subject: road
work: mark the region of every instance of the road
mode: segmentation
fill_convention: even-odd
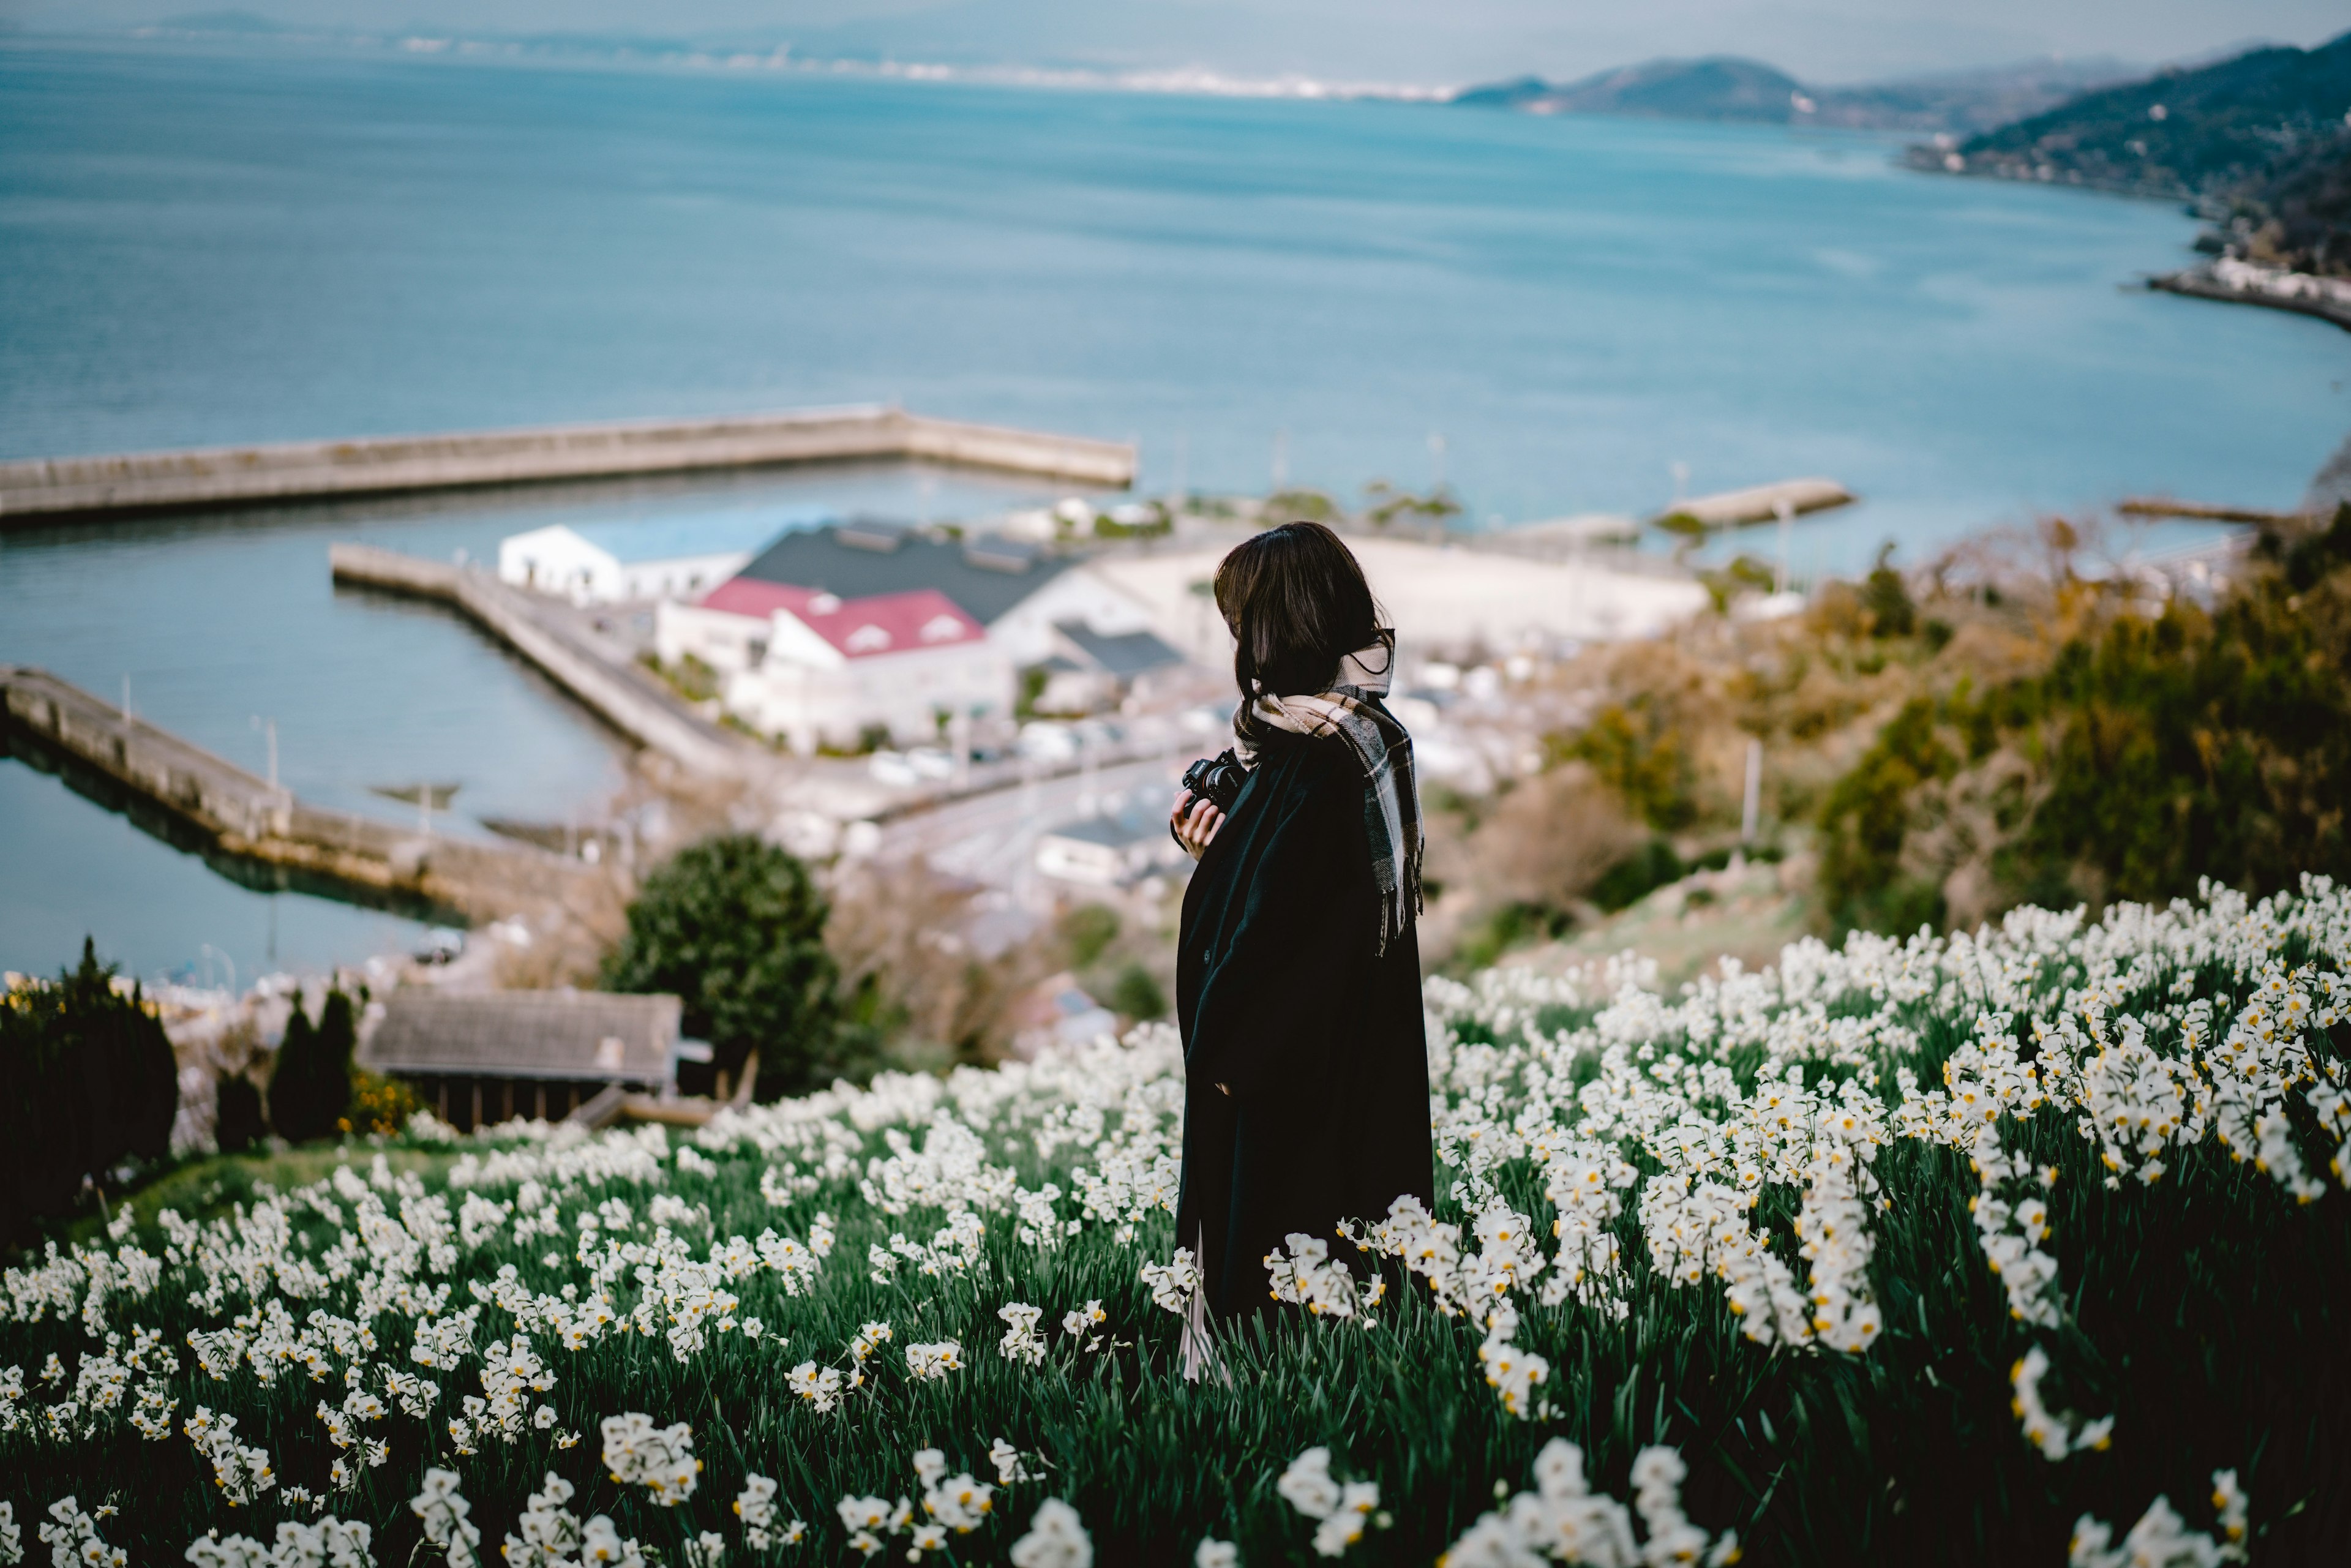
[[[1163,757],[1104,767],[1092,775],[1068,774],[967,797],[932,810],[898,818],[883,826],[878,854],[888,859],[922,854],[940,872],[991,886],[1015,890],[1025,885],[1031,875],[1038,836],[1070,822],[1142,801],[1155,815],[1165,811],[1191,753],[1173,749]]]

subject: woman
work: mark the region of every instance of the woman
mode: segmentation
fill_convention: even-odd
[[[1215,577],[1215,598],[1236,638],[1235,674],[1242,699],[1234,722],[1247,778],[1226,817],[1211,801],[1179,793],[1170,821],[1179,841],[1199,863],[1183,904],[1176,995],[1188,1074],[1177,1240],[1198,1256],[1207,1311],[1226,1317],[1265,1310],[1271,1298],[1264,1258],[1296,1231],[1352,1257],[1335,1233],[1343,1219],[1384,1218],[1399,1194],[1432,1200],[1431,1134],[1416,938],[1422,839],[1408,737],[1384,706],[1395,649],[1357,561],[1329,528],[1300,521],[1256,536],[1227,555]]]

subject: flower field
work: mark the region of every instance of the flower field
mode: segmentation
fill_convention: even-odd
[[[513,1125],[459,1141],[427,1124],[384,1145],[354,1145],[329,1180],[186,1214],[127,1207],[104,1234],[7,1270],[0,1327],[0,1561],[275,1565],[937,1562],[1242,1563],[2068,1563],[2084,1565],[2328,1561],[2351,1522],[2351,895],[2315,881],[2298,896],[2114,910],[2101,926],[2028,909],[1980,936],[1792,946],[1778,967],[1660,995],[1634,962],[1564,977],[1501,970],[1427,986],[1440,1200],[1433,1215],[1407,1202],[1270,1259],[1267,1288],[1294,1305],[1184,1376],[1190,1260],[1172,1248],[1182,1059],[1165,1027],[998,1071],[883,1079],[733,1114],[691,1134]]]

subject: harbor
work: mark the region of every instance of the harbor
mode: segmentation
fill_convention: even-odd
[[[1100,488],[1124,488],[1135,479],[1136,448],[1132,444],[927,417],[886,403],[693,421],[641,421],[37,459],[0,464],[0,527],[24,520],[227,507],[325,498],[540,484],[579,479],[881,461],[906,461],[989,470]]]

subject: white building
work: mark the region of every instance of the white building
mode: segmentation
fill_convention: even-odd
[[[1121,887],[1156,871],[1175,867],[1184,858],[1165,821],[1126,816],[1087,819],[1064,824],[1038,837],[1034,862],[1039,873],[1060,880],[1096,887]]]
[[[723,676],[725,706],[755,730],[788,737],[796,747],[852,743],[874,724],[908,741],[934,737],[940,713],[986,717],[1012,711],[1018,670],[1066,655],[1072,627],[1099,639],[1126,639],[1151,630],[1144,605],[1084,563],[992,537],[966,541],[881,524],[853,522],[786,534],[731,579],[689,604],[664,603],[656,619],[656,654],[667,664],[693,656]]]
[[[635,601],[697,597],[733,576],[780,534],[829,521],[829,515],[804,509],[767,509],[678,517],[552,525],[506,538],[499,546],[498,570],[501,579],[517,586],[569,598],[577,603]]]
[[[941,715],[993,715],[1009,709],[1014,673],[982,625],[935,589],[844,599],[829,592],[738,578],[721,585],[696,606],[664,602],[657,616],[657,653],[667,662],[692,651],[726,674],[722,697],[726,709],[756,731],[783,737],[804,753],[822,745],[852,746],[877,726],[894,741],[915,742],[936,737]],[[706,655],[734,651],[726,664]]]

